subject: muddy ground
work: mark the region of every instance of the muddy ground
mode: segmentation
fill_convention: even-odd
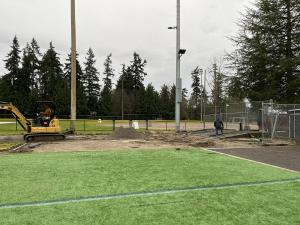
[[[211,147],[220,148],[225,148],[229,147],[233,148],[254,147],[261,145],[257,140],[239,141],[223,140],[219,137],[205,137],[197,135],[187,134],[171,134],[149,133],[137,136],[121,138],[114,135],[92,135],[70,136],[69,135],[65,141],[55,142],[48,142],[29,144],[24,149],[29,148],[30,151],[39,152],[68,152],[91,151],[121,150],[136,149],[153,149],[180,148],[180,149],[189,148],[202,147],[207,148]],[[21,137],[15,136],[15,141],[21,141]],[[6,140],[2,136],[2,141]],[[10,142],[13,137],[9,137]]]
[[[67,136],[66,141],[52,142],[45,142],[25,145],[24,148],[18,149],[18,151],[51,152],[67,152],[90,151],[120,150],[137,149],[154,149],[177,148],[183,149],[184,148],[202,148],[200,147],[209,148],[251,148],[260,147],[261,145],[260,139],[253,136],[252,138],[242,138],[232,139],[230,136],[240,134],[233,130],[226,130],[224,134],[225,135],[215,136],[215,130],[207,130],[203,132],[195,132],[175,134],[176,133],[150,132],[144,133],[138,132],[132,128],[119,128],[111,135],[91,135]],[[23,136],[0,136],[0,142],[10,142],[23,143]],[[230,139],[226,139],[226,137],[230,137]]]

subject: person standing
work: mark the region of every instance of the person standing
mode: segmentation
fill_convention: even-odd
[[[221,119],[219,118],[218,117],[214,123],[214,125],[216,132],[216,136],[218,136],[219,132],[220,129],[222,136],[223,134],[224,125]]]

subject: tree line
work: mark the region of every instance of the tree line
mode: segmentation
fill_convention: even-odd
[[[152,84],[145,85],[144,80],[147,75],[145,68],[148,62],[137,53],[134,53],[132,59],[128,65],[123,64],[116,85],[113,84],[112,79],[116,76],[115,71],[112,66],[112,54],[108,55],[103,64],[104,70],[101,74],[96,67],[96,57],[91,47],[86,54],[85,60],[82,66],[77,57],[77,115],[115,116],[120,117],[123,113],[126,115],[143,115],[146,117],[169,119],[174,119],[175,97],[175,86],[162,85],[161,89],[157,91]],[[3,101],[13,102],[21,111],[28,115],[34,114],[36,101],[54,101],[57,109],[57,114],[62,115],[70,115],[70,110],[71,67],[71,53],[62,65],[61,60],[52,42],[50,44],[48,49],[45,53],[41,53],[39,45],[35,39],[26,44],[25,48],[20,49],[20,45],[17,37],[14,37],[9,53],[4,61],[7,73],[0,77],[0,100]],[[185,103],[182,110],[185,117],[188,117],[188,107]],[[187,90],[184,90],[184,101],[187,102]],[[101,77],[103,82],[103,86],[99,85]]]

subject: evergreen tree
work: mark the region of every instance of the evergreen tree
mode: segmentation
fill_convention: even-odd
[[[30,78],[31,86],[31,90],[35,90],[36,92],[40,86],[40,77],[41,79],[40,70],[40,63],[42,55],[40,51],[40,48],[36,40],[33,38],[31,42],[28,54],[30,58],[32,69]]]
[[[15,36],[12,44],[11,49],[7,56],[6,60],[4,60],[5,64],[5,69],[7,70],[7,74],[5,74],[2,78],[1,86],[0,89],[4,98],[2,100],[15,102],[16,100],[17,91],[18,91],[16,87],[16,80],[20,72],[20,49],[19,42],[16,36]]]
[[[134,82],[130,67],[125,65],[126,64],[122,64],[122,67],[120,76],[117,82],[117,86],[116,88],[121,90],[122,88],[128,93],[132,93],[132,91],[134,87]]]
[[[224,73],[223,75],[215,62],[213,65],[213,79],[212,98],[212,103],[214,104],[215,110],[215,114],[216,116],[219,112],[218,108],[223,104],[224,100],[224,76],[225,78]]]
[[[188,90],[185,88],[183,88],[182,91],[182,100],[180,112],[181,116],[181,119],[185,120],[189,119],[189,109],[188,94]]]
[[[168,86],[167,85],[163,85],[161,88],[159,97],[160,97],[159,107],[161,116],[162,116],[162,119],[169,119],[171,118],[170,111],[170,91]],[[174,99],[174,103],[175,105],[175,101]]]
[[[239,95],[239,93],[246,93],[243,97],[247,97],[253,100],[260,100],[273,99],[282,102],[294,102],[298,101],[299,89],[299,81],[300,73],[298,66],[300,61],[299,50],[300,37],[299,28],[299,19],[300,13],[299,0],[256,0],[254,8],[248,9],[240,23],[240,33],[232,40],[236,47],[236,51],[229,55],[229,58],[236,70],[236,77],[231,80],[230,94],[234,97]]]
[[[18,98],[20,98],[18,107],[22,107],[27,113],[34,114],[36,102],[39,98],[39,90],[40,68],[40,60],[41,54],[39,50],[39,47],[35,39],[32,39],[31,44],[27,44],[23,51],[23,55],[21,63],[22,67],[20,71],[19,77],[16,82],[16,85],[19,91]]]
[[[57,113],[68,115],[70,111],[67,99],[66,97],[68,92],[67,85],[63,76],[62,66],[60,62],[60,59],[57,54],[51,41],[48,51],[42,57],[40,70],[41,74],[41,96],[42,100],[49,100],[54,102],[57,106]]]
[[[136,91],[136,95],[134,99],[135,102],[134,107],[134,114],[147,114],[146,97],[146,92],[145,87],[144,87],[140,88],[140,89]]]
[[[151,115],[159,114],[159,95],[152,84],[148,84],[145,91],[145,100],[146,114]]]
[[[117,85],[115,94],[113,100],[114,98],[114,111],[119,113],[116,115],[120,115],[122,111],[122,98],[123,100],[123,105],[124,113],[127,114],[131,114],[135,113],[134,108],[135,108],[134,104],[135,104],[134,100],[134,95],[132,89],[133,89],[134,81],[133,81],[131,72],[130,67],[129,67],[124,64],[123,63],[120,76],[117,82]]]
[[[144,70],[147,63],[147,61],[142,59],[137,53],[133,53],[133,60],[131,61],[131,65],[126,67],[127,66],[123,65],[122,72],[120,77],[117,83],[117,90],[122,89],[122,83],[125,94],[128,98],[128,105],[129,109],[129,113],[133,113],[136,114],[140,112],[145,111],[144,106],[144,105],[139,103],[138,100],[139,99],[143,100],[143,95],[145,94],[144,79],[147,74]]]
[[[134,82],[133,90],[138,90],[144,87],[144,83],[143,85],[144,79],[147,74],[145,71],[145,67],[147,63],[147,61],[142,59],[137,53],[134,53],[133,55],[133,59],[131,62],[130,71],[132,75]]]
[[[111,60],[112,54],[111,54],[109,55],[108,55],[104,63],[104,73],[102,73],[106,76],[103,78],[104,86],[101,92],[101,110],[102,114],[107,115],[112,115],[112,79],[114,76],[114,71],[112,67],[112,58]]]
[[[201,91],[202,87],[201,86],[200,73],[202,72],[200,68],[198,66],[192,71],[191,75],[192,79],[192,83],[191,88],[192,86],[192,91],[190,99],[190,109],[191,117],[194,119],[199,119],[200,114],[201,100]]]
[[[175,119],[175,110],[176,94],[176,86],[174,83],[171,87],[170,92],[170,98],[169,107],[168,112],[169,110],[170,119]]]
[[[97,112],[99,109],[98,103],[100,94],[99,73],[96,67],[95,68],[96,61],[95,56],[92,49],[90,47],[87,53],[86,62],[84,63],[85,67],[84,72],[84,85],[87,98],[87,102],[88,108],[91,112]]]
[[[26,46],[23,51],[23,55],[21,64],[22,66],[15,82],[15,87],[17,90],[16,94],[17,102],[15,102],[16,105],[25,112],[29,113],[32,111],[30,107],[32,106],[30,103],[31,93],[32,88],[31,90],[32,81],[31,83],[32,71],[33,71],[31,58],[30,53],[30,46],[27,42],[27,46]]]
[[[147,63],[147,61],[142,59],[137,53],[134,53],[133,56],[133,61],[131,61],[130,72],[131,75],[133,79],[134,102],[134,112],[137,113],[143,111],[141,108],[141,106],[145,106],[143,104],[139,104],[139,103],[138,99],[142,100],[143,99],[142,95],[144,94],[144,83],[143,85],[144,79],[147,74],[144,70]]]

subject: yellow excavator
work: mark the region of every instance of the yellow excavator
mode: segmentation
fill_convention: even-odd
[[[32,122],[27,119],[19,110],[18,108],[11,103],[5,102],[0,102],[0,111],[5,110],[12,113],[12,114],[21,127],[28,133],[24,135],[24,140],[27,142],[48,141],[65,140],[65,134],[61,133],[60,122],[55,116],[55,108],[53,102],[45,101],[37,102],[37,105],[43,106],[43,112],[37,113],[35,118],[33,118]]]

